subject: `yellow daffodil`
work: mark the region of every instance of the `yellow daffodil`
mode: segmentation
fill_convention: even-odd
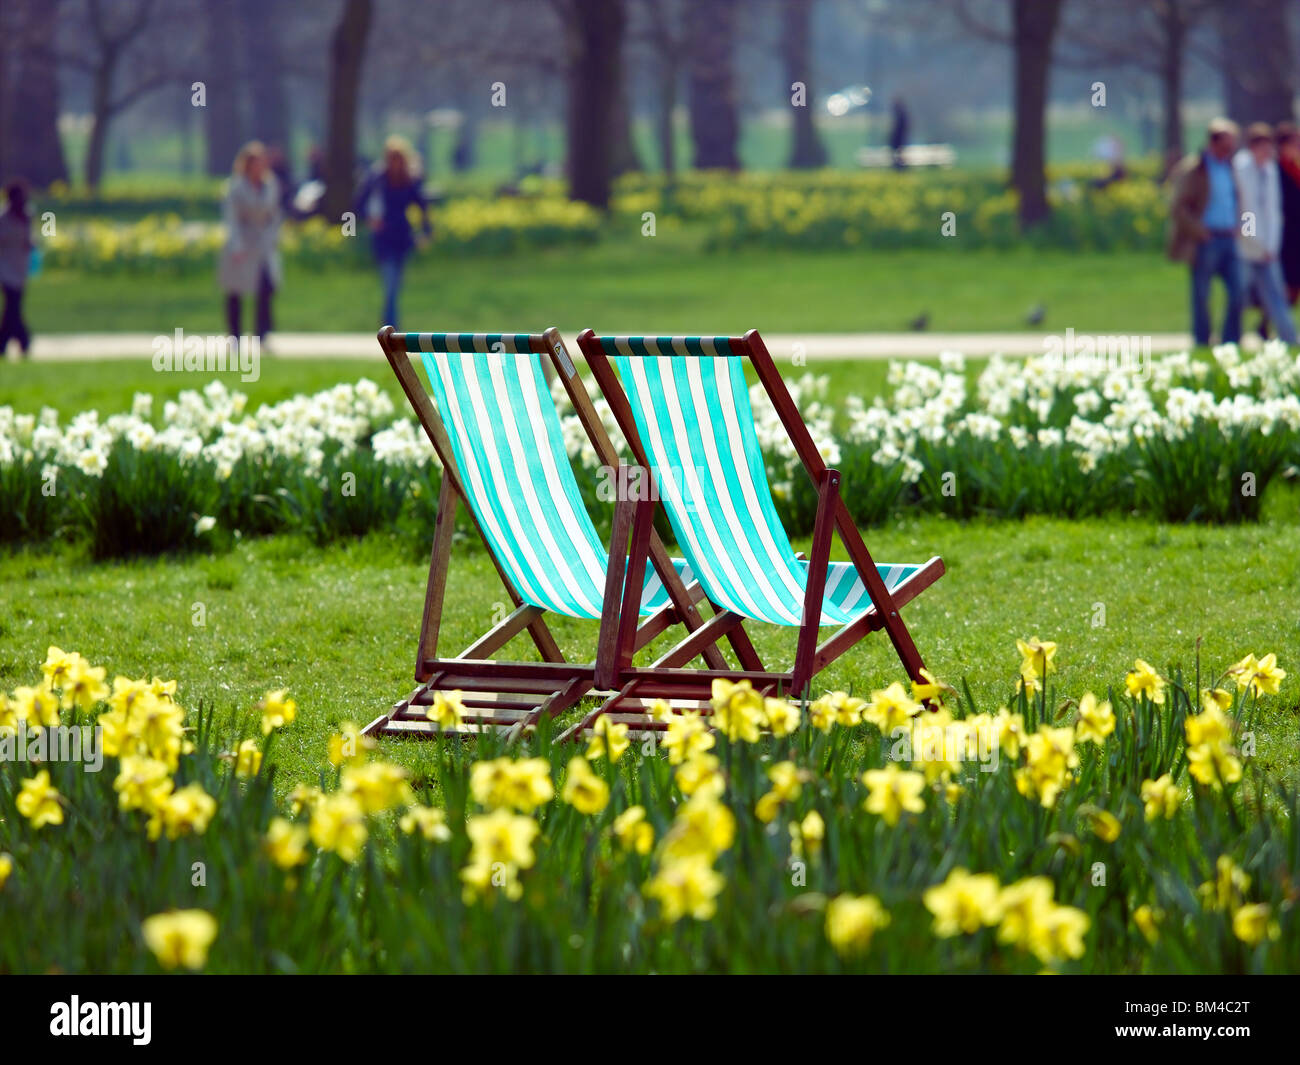
[[[506,809],[496,809],[489,813],[470,818],[465,827],[472,845],[469,863],[461,872],[465,899],[469,904],[491,888],[499,890],[512,901],[522,898],[523,888],[518,875],[521,870],[531,868],[535,861],[533,842],[539,831],[537,823],[530,817],[513,813]]]
[[[858,896],[840,895],[830,900],[826,907],[825,932],[827,939],[838,954],[843,957],[850,957],[867,952],[875,933],[890,924],[890,916],[876,897],[869,895]]]
[[[466,709],[463,704],[461,690],[435,692],[433,701],[426,711],[427,718],[443,729],[451,729],[460,726],[466,714]]]
[[[661,857],[667,861],[697,855],[704,855],[711,861],[721,852],[730,848],[734,842],[736,827],[735,817],[725,805],[710,796],[695,796],[680,806],[662,842]]]
[[[1216,875],[1214,880],[1203,883],[1197,890],[1205,909],[1219,911],[1228,911],[1234,909],[1240,905],[1245,894],[1251,886],[1252,878],[1227,855],[1221,855],[1216,862]]]
[[[618,762],[630,745],[628,724],[613,722],[606,716],[602,716],[593,724],[591,740],[586,753],[586,759],[593,760],[608,756],[611,761]]]
[[[546,759],[538,758],[515,760],[504,757],[493,760],[474,763],[470,775],[470,792],[475,802],[490,809],[508,808],[527,813],[552,800],[555,794],[550,775],[550,764]]]
[[[289,796],[291,813],[295,816],[299,815],[304,809],[311,810],[324,798],[324,793],[317,787],[306,785],[297,785]]]
[[[563,800],[583,814],[593,815],[603,810],[609,802],[609,786],[604,780],[594,773],[586,759],[582,757],[574,757],[568,762],[564,787],[562,793]]]
[[[128,755],[121,758],[119,765],[119,772],[114,782],[114,788],[118,792],[120,808],[124,810],[139,809],[151,814],[163,803],[173,790],[174,784],[167,765],[160,760],[141,755]]]
[[[746,679],[734,684],[720,677],[712,682],[713,724],[731,742],[741,741],[749,743],[757,742],[766,723],[764,699]]]
[[[922,896],[924,904],[934,917],[934,934],[942,939],[962,933],[972,934],[984,926],[996,925],[1001,919],[1000,894],[997,878],[991,874],[972,874],[960,867],[953,870],[942,884],[926,889]]]
[[[1220,791],[1224,785],[1236,783],[1241,780],[1243,772],[1241,762],[1227,745],[1218,743],[1204,743],[1199,745],[1187,748],[1186,754],[1191,775],[1199,783]]]
[[[781,806],[797,798],[801,790],[801,772],[793,761],[784,761],[774,765],[768,769],[767,775],[773,783],[773,788],[759,799],[755,811],[758,819],[766,824],[774,820]]]
[[[801,722],[801,712],[798,705],[788,700],[768,698],[764,702],[764,710],[767,726],[774,737],[780,738],[790,735],[798,730]]]
[[[306,826],[295,824],[283,818],[278,817],[271,820],[263,847],[273,863],[281,869],[290,869],[305,863],[308,859],[307,847],[309,840],[309,832]]]
[[[1164,919],[1165,915],[1163,911],[1148,904],[1139,905],[1134,911],[1133,916],[1134,923],[1147,942],[1153,944],[1157,941],[1159,934],[1159,925]]]
[[[921,704],[910,698],[900,682],[894,682],[885,689],[872,692],[871,698],[862,711],[862,717],[875,726],[883,735],[888,736],[898,729],[910,726],[913,718],[922,712]]]
[[[447,824],[445,811],[439,808],[421,805],[409,807],[399,820],[399,829],[408,836],[418,832],[426,841],[441,843],[449,841],[452,837],[452,832]]]
[[[205,911],[194,909],[168,912],[152,916],[142,921],[142,933],[145,943],[163,968],[172,969],[183,967],[193,970],[201,969],[206,964],[210,948],[216,937],[218,928],[216,919]]]
[[[925,777],[921,773],[901,770],[897,764],[890,763],[883,769],[869,770],[863,773],[862,780],[869,793],[864,805],[865,811],[881,816],[887,825],[895,827],[904,812],[921,813],[926,808],[922,796],[925,785]]]
[[[312,810],[309,825],[310,838],[319,850],[336,853],[345,862],[351,863],[357,860],[366,841],[368,833],[361,804],[354,796],[340,792],[326,796]]]
[[[1261,903],[1240,906],[1232,915],[1232,933],[1240,940],[1250,946],[1256,946],[1266,938],[1277,939],[1280,935],[1280,924],[1272,919],[1272,912],[1269,905]]]
[[[1144,804],[1145,820],[1151,821],[1161,817],[1171,820],[1175,815],[1181,802],[1181,790],[1174,782],[1171,775],[1167,773],[1153,780],[1146,780],[1141,784],[1140,795]]]
[[[340,723],[338,732],[330,736],[327,749],[327,760],[331,766],[338,768],[346,764],[360,765],[364,762],[368,752],[374,749],[376,744],[372,737],[361,735],[360,730],[353,722],[345,721]]]
[[[200,784],[192,783],[180,789],[172,791],[152,807],[146,830],[149,838],[155,840],[164,832],[168,839],[175,839],[185,834],[201,834],[205,832],[216,810],[216,801],[204,791]]]
[[[245,739],[238,746],[235,753],[235,776],[240,777],[249,777],[258,775],[264,756],[253,739]]]
[[[721,795],[725,789],[725,779],[719,759],[714,755],[705,753],[696,755],[685,761],[677,768],[674,778],[681,792],[688,797],[706,797],[715,798]]]
[[[687,711],[680,714],[671,714],[667,721],[667,726],[662,743],[663,747],[667,750],[670,764],[679,765],[698,754],[706,752],[714,747],[715,739],[705,723],[702,714]]]
[[[1133,698],[1146,697],[1152,704],[1159,705],[1164,704],[1166,682],[1150,664],[1141,659],[1135,659],[1134,670],[1126,675],[1125,681],[1126,689]]]
[[[47,657],[41,668],[45,678],[45,687],[52,689],[59,689],[63,687],[76,665],[82,660],[80,655],[75,652],[66,652],[54,645],[50,645],[47,650]]]
[[[612,828],[614,836],[623,849],[644,856],[649,854],[654,842],[654,828],[647,820],[646,809],[642,806],[636,805],[627,809],[614,820]]]
[[[1076,736],[1078,743],[1090,742],[1103,747],[1106,738],[1114,732],[1116,721],[1109,701],[1098,701],[1093,693],[1087,692],[1080,698],[1076,728]]]
[[[1022,678],[1032,678],[1036,681],[1040,681],[1055,670],[1054,658],[1057,651],[1057,644],[1035,636],[1027,640],[1016,639],[1017,648],[1022,657],[1019,671]]]
[[[372,762],[361,765],[350,765],[343,768],[340,780],[341,792],[356,799],[365,814],[376,814],[407,803],[411,797],[411,790],[407,780],[409,773],[404,769],[387,762]]]
[[[297,706],[295,701],[287,697],[287,692],[282,689],[266,693],[259,705],[262,711],[261,727],[264,735],[268,735],[272,732],[292,722],[296,718]]]
[[[1112,843],[1121,835],[1122,827],[1120,821],[1110,812],[1087,805],[1080,807],[1080,812],[1084,817],[1091,831],[1102,841],[1108,843]]]
[[[1001,889],[996,906],[999,916],[997,936],[999,941],[1027,951],[1033,951],[1036,940],[1041,934],[1047,916],[1053,905],[1054,884],[1048,877],[1036,876],[1023,879]]]
[[[26,721],[27,728],[34,730],[46,727],[56,727],[60,724],[58,696],[47,687],[18,687],[13,692],[12,700],[13,710],[17,717]]]
[[[709,920],[716,914],[716,899],[725,886],[725,878],[714,869],[708,856],[700,853],[679,858],[665,863],[645,886],[644,894],[660,903],[663,919],[671,925],[687,916],[697,920]]]
[[[14,866],[13,857],[6,852],[0,852],[0,889],[2,889],[12,873]]]

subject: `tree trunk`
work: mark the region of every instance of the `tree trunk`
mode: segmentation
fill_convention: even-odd
[[[738,151],[739,130],[738,105],[732,59],[736,17],[736,0],[696,0],[687,7],[687,38],[689,42],[689,74],[688,99],[695,168],[740,170]]]
[[[656,120],[661,168],[666,175],[674,175],[676,168],[674,117],[677,101],[678,70],[674,63],[665,63],[661,57],[659,85],[658,110]]]
[[[1164,38],[1160,69],[1164,156],[1167,166],[1181,158],[1184,152],[1181,104],[1182,95],[1183,61],[1186,33],[1186,27],[1180,18],[1176,4],[1169,4],[1163,19]]]
[[[23,0],[17,7],[16,21],[21,24],[9,112],[7,157],[11,173],[17,171],[38,189],[57,181],[68,181],[68,172],[58,127],[59,103],[59,84],[54,49],[59,7],[58,0]]]
[[[811,24],[815,0],[783,0],[783,55],[786,78],[785,91],[793,94],[792,84],[800,81],[804,87],[803,100],[801,106],[792,106],[792,142],[789,166],[795,169],[812,169],[825,166],[827,159],[826,150],[818,136],[813,118],[813,98],[811,52]]]
[[[1226,106],[1229,116],[1241,123],[1260,121],[1271,123],[1293,120],[1293,100],[1295,89],[1292,73],[1292,55],[1286,5],[1276,0],[1236,0],[1221,8],[1219,28],[1224,58],[1224,85]]]
[[[641,170],[642,166],[637,153],[632,133],[632,115],[630,105],[629,80],[632,72],[624,65],[620,48],[611,107],[611,174],[616,177],[622,174]]]
[[[1013,0],[1014,96],[1014,124],[1012,158],[1012,184],[1019,196],[1019,218],[1022,229],[1027,229],[1044,220],[1050,212],[1046,194],[1045,155],[1046,109],[1053,40],[1058,24],[1061,0]]]
[[[205,93],[204,119],[207,150],[207,172],[212,175],[227,174],[244,139],[240,101],[241,84],[236,75],[238,55],[236,24],[232,7],[226,3],[206,3],[204,7],[206,19],[206,53],[208,61],[204,82]]]
[[[280,145],[287,154],[291,150],[289,108],[284,76],[281,37],[282,7],[272,0],[242,0],[239,12],[248,44],[248,82],[251,98],[251,135],[271,145]]]
[[[108,129],[111,116],[111,105],[110,96],[117,60],[117,52],[110,48],[102,54],[92,80],[92,124],[84,165],[84,182],[90,190],[97,190],[102,180]]]
[[[350,207],[355,184],[356,121],[362,66],[372,13],[371,0],[346,0],[332,40],[328,92],[325,215],[332,220],[338,220]]]
[[[613,165],[614,99],[610,90],[623,76],[620,67],[626,16],[623,0],[574,0],[574,22],[568,27],[572,42],[568,67],[567,131],[567,169],[571,197],[603,210],[608,206]]]

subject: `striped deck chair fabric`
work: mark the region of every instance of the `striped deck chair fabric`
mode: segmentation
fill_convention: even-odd
[[[597,337],[597,341],[617,367],[678,544],[711,600],[747,618],[788,626],[800,626],[809,564],[797,558],[776,512],[756,431],[741,357],[732,354],[726,337]],[[820,625],[844,625],[875,609],[855,566],[849,562],[830,562]],[[876,564],[891,594],[922,568],[922,564]]]
[[[407,350],[420,352],[435,404],[446,426],[470,505],[495,555],[524,601],[571,617],[600,619],[608,557],[585,507],[565,447],[562,426],[543,373],[541,355],[530,350],[528,335],[409,333],[405,335]],[[671,602],[658,574],[648,568],[639,614],[646,617]],[[681,559],[672,560],[684,584],[694,581],[691,568]]]

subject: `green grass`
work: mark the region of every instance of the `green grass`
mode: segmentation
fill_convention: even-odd
[[[1,556],[0,688],[30,683],[49,643],[78,651],[113,674],[177,678],[182,705],[210,704],[223,722],[247,713],[266,690],[287,687],[300,704],[300,723],[277,740],[278,787],[315,780],[329,733],[340,720],[368,721],[410,690],[426,567],[404,546],[383,536],[320,550],[290,537],[245,542],[226,555],[93,565],[73,549],[23,550]],[[928,517],[870,533],[874,557],[886,561],[944,556],[949,573],[905,610],[908,623],[929,666],[952,683],[966,677],[981,707],[1005,702],[1018,660],[1014,638],[1037,635],[1060,642],[1058,688],[1063,698],[1119,684],[1137,655],[1158,666],[1194,670],[1198,644],[1205,678],[1249,653],[1276,652],[1284,668],[1300,672],[1300,531],[1282,519],[1236,528],[1168,527],[1141,522],[1040,520],[960,524]],[[493,623],[505,597],[485,553],[466,543],[456,550],[442,630],[442,651],[458,651]],[[866,691],[904,676],[886,639],[869,639],[819,679],[818,686]],[[1300,707],[1295,686],[1288,682],[1261,727],[1257,764],[1270,773],[1296,769],[1294,738]],[[567,655],[588,661],[595,641],[595,624],[560,619],[553,628]],[[755,641],[765,659],[787,660],[794,650],[790,631],[759,626]],[[382,753],[406,765],[427,768],[428,748],[385,740]],[[522,657],[533,657],[525,640],[512,645]],[[199,602],[207,624],[192,624]]]
[[[1186,269],[1145,253],[1074,253],[1059,251],[963,251],[958,241],[950,251],[754,251],[732,255],[700,253],[691,234],[662,232],[655,238],[610,239],[595,246],[494,257],[451,259],[428,252],[411,261],[401,307],[404,325],[412,328],[484,331],[592,328],[629,333],[725,333],[757,327],[767,333],[905,331],[915,317],[926,312],[933,331],[1021,331],[1029,308],[1043,304],[1048,313],[1040,330],[1138,334],[1187,330]],[[161,335],[180,327],[200,334],[224,330],[223,301],[213,274],[181,278],[115,276],[49,271],[31,282],[26,302],[33,333],[138,331]],[[381,293],[376,272],[342,267],[316,273],[291,264],[276,300],[276,327],[285,331],[370,331],[380,326]]]

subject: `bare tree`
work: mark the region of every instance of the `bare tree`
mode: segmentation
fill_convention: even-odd
[[[678,90],[681,78],[681,57],[685,48],[684,9],[683,0],[640,0],[646,15],[646,35],[655,57],[654,67],[657,87],[656,136],[659,146],[660,164],[665,174],[672,175],[676,168],[674,117],[678,99]]]
[[[1131,67],[1153,75],[1160,85],[1162,144],[1166,159],[1175,159],[1184,154],[1182,108],[1184,70],[1194,32],[1220,0],[1095,0],[1087,6],[1072,6],[1063,17],[1060,35],[1063,47],[1060,61],[1075,66]]]
[[[156,0],[119,0],[111,4],[98,0],[86,0],[85,13],[88,32],[81,39],[90,43],[91,49],[80,49],[65,58],[82,68],[90,79],[92,123],[84,164],[83,179],[89,188],[96,189],[102,181],[108,135],[112,121],[131,106],[169,83],[176,84],[178,76],[169,57],[170,50],[148,36],[156,17]]]
[[[348,209],[353,195],[356,158],[356,121],[363,60],[372,17],[372,0],[346,0],[332,40],[327,115],[326,182],[324,212],[328,218],[337,219]]]
[[[702,169],[739,170],[738,140],[740,131],[737,92],[733,64],[733,47],[736,35],[737,0],[695,0],[687,8],[688,98],[695,167]]]
[[[0,42],[0,54],[9,57],[0,69],[1,79],[12,62],[13,77],[6,88],[7,104],[3,121],[4,140],[0,150],[7,173],[20,173],[37,187],[45,187],[56,181],[67,181],[68,173],[58,126],[60,96],[55,41],[60,5],[58,0],[7,0],[1,14],[6,21],[4,40]]]
[[[826,164],[827,156],[825,148],[818,136],[813,119],[813,103],[811,47],[812,15],[816,0],[782,0],[782,47],[787,86],[799,81],[804,84],[805,96],[803,106],[794,107],[792,116],[793,134],[789,166],[796,169],[818,168]]]

